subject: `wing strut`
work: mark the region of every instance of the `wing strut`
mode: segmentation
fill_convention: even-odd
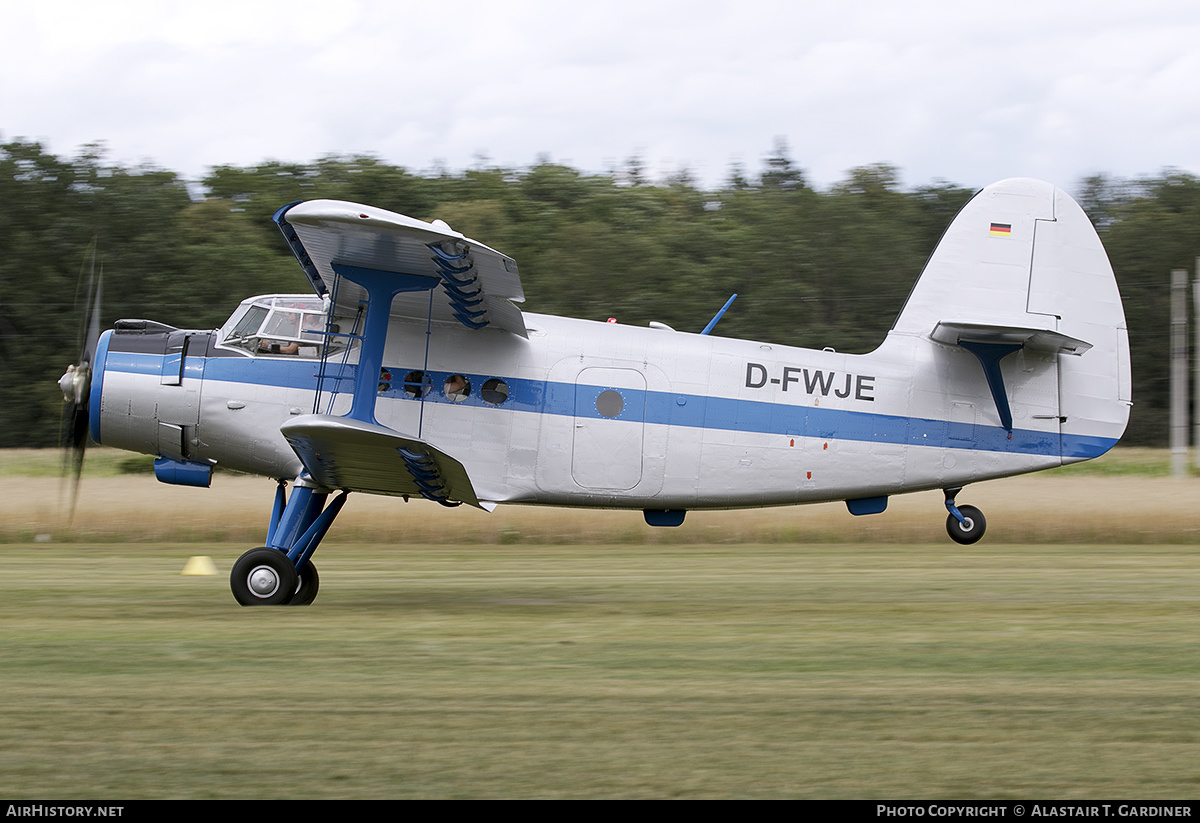
[[[368,299],[351,410],[345,417],[367,423],[376,423],[374,412],[390,316],[391,302],[400,293],[431,290],[441,282],[438,278],[377,270],[333,263],[332,267],[336,274],[357,284],[367,291]]]
[[[1002,426],[1008,433],[1011,439],[1013,428],[1011,411],[999,362],[1008,355],[1023,348],[1021,344],[990,343],[961,340],[957,344],[976,356],[983,368]]]

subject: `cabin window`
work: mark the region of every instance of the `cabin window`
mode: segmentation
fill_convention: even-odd
[[[492,405],[499,405],[503,403],[507,400],[509,393],[509,388],[505,382],[497,378],[493,378],[486,381],[481,388],[480,396],[486,402]]]
[[[422,371],[411,371],[404,377],[404,389],[405,393],[414,398],[421,398],[427,393],[431,385],[430,378]]]
[[[624,401],[620,393],[614,390],[609,389],[601,392],[597,399],[596,404],[597,410],[604,418],[612,418],[618,416],[623,409]]]
[[[444,383],[443,390],[445,397],[453,402],[462,402],[470,395],[470,382],[463,375],[455,374],[447,378]]]

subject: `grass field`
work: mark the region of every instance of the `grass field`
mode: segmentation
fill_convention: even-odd
[[[260,538],[271,485],[241,477],[219,477],[211,490],[176,489],[139,476],[88,477],[74,525],[63,525],[54,477],[1,469],[0,564],[0,795],[17,798],[668,797],[1021,798],[1195,798],[1200,792],[1200,550],[1195,546],[1200,483],[1145,471],[1059,472],[972,487],[959,499],[983,507],[991,525],[983,543],[961,548],[944,537],[940,493],[897,498],[883,515],[852,519],[841,506],[693,516],[679,529],[650,531],[635,514],[500,509],[493,515],[367,498],[353,500],[317,557],[323,590],[308,608],[245,609],[234,606],[226,577],[234,558]],[[197,553],[213,557],[217,576],[180,576],[185,561]]]

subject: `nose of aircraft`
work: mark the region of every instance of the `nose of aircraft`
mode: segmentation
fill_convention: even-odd
[[[87,367],[81,368],[74,365],[70,365],[63,376],[59,379],[58,383],[63,393],[65,403],[78,403],[83,400],[88,387],[89,377]]]

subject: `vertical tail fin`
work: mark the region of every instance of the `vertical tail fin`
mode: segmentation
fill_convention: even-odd
[[[956,216],[931,257],[894,326],[891,334],[932,339],[938,344],[963,346],[978,355],[991,382],[1007,352],[1022,348],[1057,354],[1059,371],[1059,416],[1064,460],[1095,456],[1116,442],[1126,427],[1130,403],[1130,372],[1128,338],[1122,304],[1113,271],[1094,227],[1070,195],[1042,181],[1012,178],[984,188]],[[991,389],[1003,424],[1007,395],[1020,389],[1018,385]]]

